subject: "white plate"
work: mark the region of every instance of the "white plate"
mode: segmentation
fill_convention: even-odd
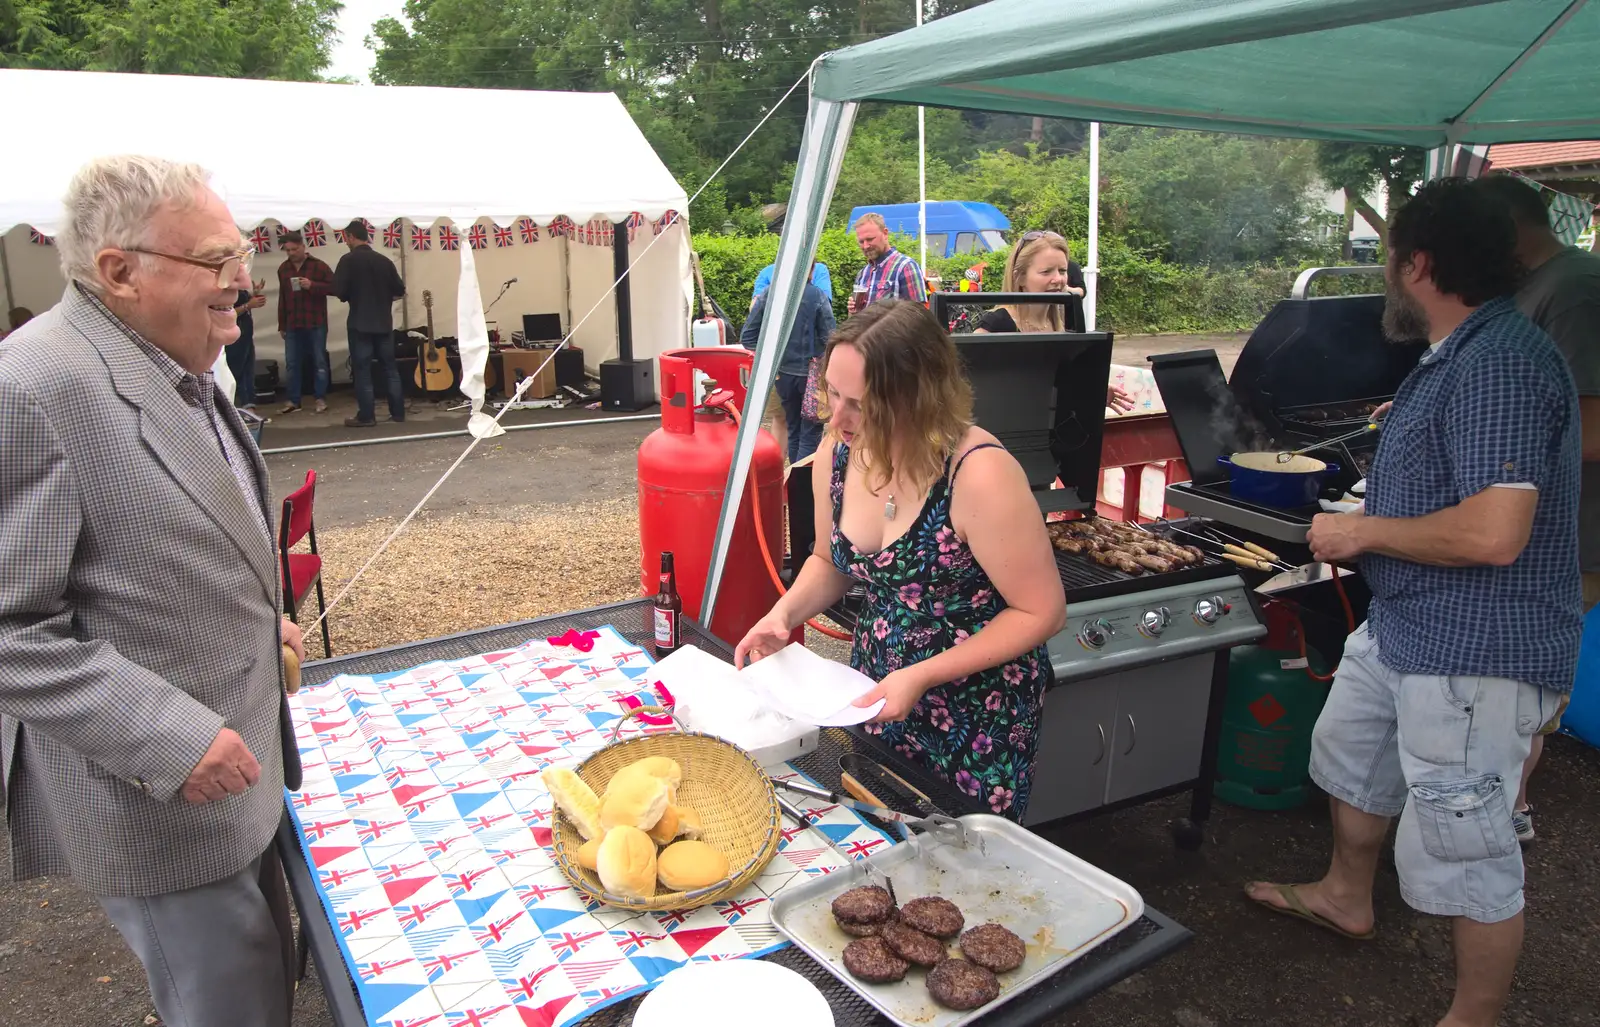
[[[820,990],[795,971],[777,964],[756,959],[741,959],[691,964],[670,972],[644,999],[634,1014],[633,1027],[706,1027],[710,1025],[748,1023],[758,1016],[762,1027],[833,1027],[834,1023],[830,1007]]]

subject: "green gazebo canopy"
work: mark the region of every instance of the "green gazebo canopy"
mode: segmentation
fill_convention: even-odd
[[[1443,144],[1589,138],[1600,128],[1595,76],[1600,58],[1600,5],[1578,0],[995,0],[984,5],[878,40],[825,55],[815,65],[814,98],[835,101],[876,100],[1193,129],[1405,144],[1428,148]]]

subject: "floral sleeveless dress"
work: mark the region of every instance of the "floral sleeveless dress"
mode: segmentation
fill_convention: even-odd
[[[851,666],[875,680],[961,644],[1007,606],[950,522],[951,485],[960,466],[946,461],[945,473],[934,485],[917,519],[904,535],[878,553],[861,553],[838,528],[850,451],[842,442],[835,447],[830,490],[833,507],[832,560],[838,570],[867,586],[866,600],[854,633]],[[947,779],[966,794],[982,801],[992,812],[1020,821],[1029,800],[1043,694],[1050,670],[1046,648],[1042,645],[1010,662],[929,689],[903,722],[865,725],[905,757]]]

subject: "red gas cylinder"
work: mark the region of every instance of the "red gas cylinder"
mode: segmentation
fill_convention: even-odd
[[[673,551],[684,615],[699,619],[703,606],[704,592],[737,434],[737,424],[726,411],[715,406],[694,406],[694,371],[699,370],[717,382],[717,392],[707,398],[710,405],[731,395],[733,406],[743,412],[753,353],[738,346],[669,350],[659,355],[662,425],[642,442],[637,457],[641,551],[641,585],[643,594],[654,594],[658,589],[661,551]],[[774,438],[763,429],[757,435],[749,482],[737,510],[736,526],[722,576],[712,633],[731,644],[739,641],[753,624],[768,612],[780,596],[760,552],[750,500],[750,482],[757,484],[763,529],[775,565],[781,566],[784,549],[783,455]]]

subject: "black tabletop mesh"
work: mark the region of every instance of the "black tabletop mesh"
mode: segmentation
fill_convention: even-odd
[[[306,685],[318,684],[341,674],[379,674],[405,669],[429,661],[455,659],[511,647],[532,638],[560,635],[571,629],[587,630],[610,624],[636,646],[654,649],[650,599],[638,599],[587,610],[304,664],[301,678]],[[1144,917],[1064,970],[981,1019],[977,1024],[1035,1025],[1157,960],[1187,940],[1190,932],[1152,909]],[[840,756],[855,752],[886,765],[928,795],[933,803],[952,816],[985,811],[950,785],[904,762],[873,737],[841,729],[825,729],[816,749],[791,763],[822,785],[834,790],[840,786]],[[836,1027],[882,1027],[891,1023],[820,964],[792,946],[762,958],[794,970],[817,986],[831,1006]],[[360,1008],[348,970],[338,972],[342,960],[319,902],[295,889],[302,916],[321,918],[320,930],[308,931],[335,1020],[343,1027],[359,1027],[361,1020],[348,1021],[340,1010]],[[731,662],[731,649],[685,617],[681,628],[683,641]],[[641,997],[601,1010],[583,1021],[601,1027],[630,1024]],[[291,885],[310,880],[306,875],[291,872]]]

